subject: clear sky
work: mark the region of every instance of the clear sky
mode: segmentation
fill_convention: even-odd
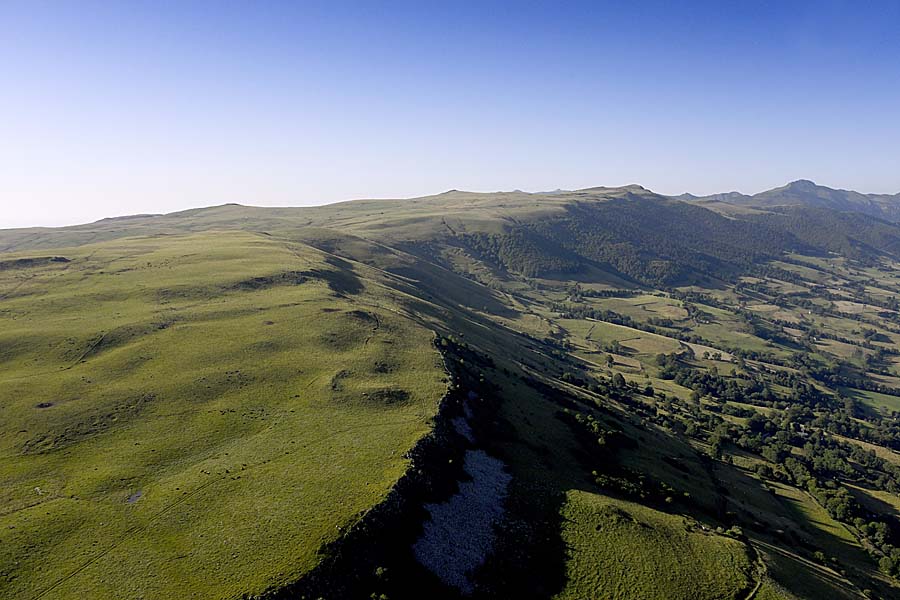
[[[0,3],[0,227],[68,224],[116,215],[167,211],[230,202],[259,205],[309,205],[362,197],[403,197],[457,190],[538,190],[638,183],[661,193],[756,192],[800,178],[867,192],[900,193],[900,2],[550,2],[496,3],[487,1],[326,3],[256,1],[54,2],[5,0]]]

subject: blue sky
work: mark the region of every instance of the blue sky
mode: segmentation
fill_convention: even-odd
[[[0,5],[0,227],[69,224],[115,215],[174,210],[230,202],[259,205],[308,205],[361,197],[409,197],[452,189],[535,190],[638,183],[662,193],[738,191],[752,193],[800,178],[867,192],[900,192],[900,2],[592,2],[588,3],[412,2],[345,3],[211,2],[7,2]]]

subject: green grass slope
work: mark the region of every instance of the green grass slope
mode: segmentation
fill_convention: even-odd
[[[563,536],[570,549],[570,559],[567,565],[568,583],[564,591],[557,596],[561,600],[593,597],[621,600],[686,598],[718,600],[743,598],[752,587],[753,564],[743,543],[702,529],[697,523],[677,515],[666,514],[632,502],[611,499],[594,493],[576,490],[569,493],[563,511],[564,520]]]
[[[23,256],[7,256],[0,283],[0,597],[24,599],[111,598],[233,598],[293,580],[317,564],[317,551],[383,498],[406,468],[405,452],[427,431],[445,388],[444,373],[429,330],[402,315],[397,296],[379,282],[376,272],[343,264],[317,250],[251,233],[214,233],[122,239],[54,252],[68,261],[16,261]]]

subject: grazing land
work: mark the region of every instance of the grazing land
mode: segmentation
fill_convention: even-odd
[[[430,331],[401,314],[401,303],[362,267],[336,266],[328,255],[303,245],[279,243],[258,234],[231,232],[115,240],[63,250],[66,261],[3,272],[2,352],[0,463],[3,543],[0,549],[4,598],[138,597],[234,597],[296,579],[317,562],[317,551],[382,499],[407,466],[404,454],[427,430],[445,388],[444,373]]]
[[[800,182],[773,195],[736,201],[667,198],[635,186],[543,194],[450,192],[427,198],[351,202],[311,209],[265,209],[231,205],[57,229],[0,231],[0,595],[13,598],[221,598],[262,597],[457,598],[461,597],[782,599],[893,598],[900,596],[900,253],[900,227],[882,216],[792,202]]]

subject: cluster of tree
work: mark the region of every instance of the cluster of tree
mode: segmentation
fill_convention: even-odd
[[[782,326],[776,323],[762,319],[761,317],[752,311],[736,309],[734,312],[744,320],[751,334],[758,338],[798,350],[810,350],[809,346],[801,347],[797,340],[785,333]]]
[[[675,324],[670,320],[664,320],[662,325],[658,325],[659,321],[654,318],[645,323],[608,309],[595,308],[590,305],[558,303],[551,303],[551,309],[561,314],[563,318],[578,319],[583,319],[587,318],[625,326],[650,333],[672,337],[681,341],[702,344],[710,344],[714,343],[699,335],[687,333],[686,328],[674,332],[669,329]],[[735,347],[734,352],[740,351]]]
[[[867,414],[867,422],[862,422],[859,418],[855,403],[852,399],[843,399],[849,406],[843,410],[820,414],[811,421],[813,425],[831,433],[839,434],[846,437],[900,450],[900,421],[896,418],[882,418],[877,415]]]
[[[672,380],[682,386],[692,390],[701,396],[709,396],[720,402],[733,401],[761,406],[782,407],[793,405],[801,405],[811,407],[825,407],[834,405],[835,401],[832,397],[824,394],[805,379],[801,373],[782,370],[769,370],[764,373],[746,371],[743,359],[739,357],[737,361],[740,373],[733,369],[728,376],[721,375],[716,367],[706,370],[697,369],[684,360],[680,353],[658,354],[655,361],[660,368],[660,377]],[[788,393],[776,394],[769,383],[775,383],[790,389]]]
[[[722,458],[729,444],[761,456],[775,467],[761,464],[758,470],[766,477],[792,483],[809,492],[832,517],[853,527],[867,542],[874,559],[885,574],[900,578],[900,532],[896,523],[866,511],[839,481],[849,481],[894,493],[900,493],[900,468],[856,444],[838,441],[824,433],[843,423],[852,422],[853,402],[824,403],[808,400],[816,395],[808,389],[799,395],[808,402],[788,405],[767,415],[741,408],[748,421],[743,425],[737,425],[701,408],[698,402],[699,394],[688,404],[662,393],[645,390],[618,375],[614,378],[594,380],[583,377],[584,387],[625,402],[640,416],[708,443],[711,456]],[[595,464],[604,465],[591,471],[596,484],[605,491],[645,502],[665,505],[677,501],[691,501],[669,487],[637,473],[616,467],[610,460],[610,451],[617,447],[617,433],[591,416],[580,415],[568,418],[587,447],[592,447]],[[661,366],[672,368],[680,373],[692,369],[671,355],[660,355]],[[657,400],[655,407],[635,399],[643,392]],[[701,377],[693,380],[697,384],[707,386],[714,380]],[[884,433],[900,440],[900,431]],[[717,381],[706,392],[717,393]],[[727,405],[722,410],[735,410]]]
[[[529,230],[600,267],[612,270],[630,279],[656,287],[667,287],[704,277],[732,279],[755,264],[776,257],[784,250],[797,247],[790,236],[768,227],[728,218],[698,206],[640,195],[633,195],[626,199],[575,204],[569,207],[565,215],[534,222],[526,226]]]
[[[565,382],[588,390],[598,395],[606,396],[627,404],[635,403],[633,396],[637,394],[652,397],[655,393],[652,385],[648,383],[642,387],[635,382],[628,382],[621,373],[616,373],[609,378],[598,376],[588,375],[582,371],[574,370],[569,370],[562,373],[561,380]]]
[[[727,444],[732,443],[745,450],[759,455],[774,464],[775,469],[762,464],[759,470],[765,477],[784,480],[808,491],[833,518],[854,527],[858,533],[868,541],[874,558],[885,573],[895,577],[900,576],[897,546],[900,541],[900,523],[884,519],[865,510],[840,481],[850,481],[894,493],[900,493],[900,468],[855,444],[840,442],[818,430],[805,426],[798,421],[811,418],[811,411],[800,409],[765,416],[758,413],[750,417],[744,427],[723,421],[711,428],[705,440],[710,444],[712,456],[720,456]],[[702,437],[701,430],[688,428],[687,432]],[[800,448],[802,452],[793,452],[791,448]]]
[[[776,365],[798,368],[797,360],[807,361],[799,366],[815,365],[819,364],[808,353],[800,352],[794,353],[790,359],[784,359],[771,352],[755,350],[726,345],[709,340],[698,334],[690,333],[687,328],[677,326],[671,319],[651,318],[646,322],[637,321],[629,316],[607,309],[596,308],[580,304],[555,303],[551,303],[551,309],[560,314],[563,318],[580,319],[587,318],[625,326],[635,329],[669,337],[686,342],[707,345],[716,345],[740,359],[761,361]],[[677,327],[675,331],[671,330]]]
[[[563,215],[512,225],[501,233],[459,233],[455,237],[476,254],[517,273],[528,276],[577,271],[589,265],[613,271],[631,280],[662,288],[711,277],[735,281],[739,275],[753,272],[765,277],[808,284],[799,274],[766,263],[791,251],[822,255],[830,251],[860,261],[861,265],[877,265],[881,255],[900,247],[900,227],[860,214],[798,207],[737,218],[727,218],[702,207],[647,194],[633,193],[626,198],[571,204]]]
[[[605,289],[599,290],[582,288],[577,282],[569,290],[569,301],[578,302],[585,298],[630,298],[639,294],[639,291],[624,289]]]
[[[687,303],[702,304],[710,307],[724,309],[731,309],[732,307],[713,296],[707,293],[690,290],[672,290],[669,294],[671,298]]]
[[[591,414],[570,409],[566,409],[559,412],[556,416],[571,426],[577,438],[588,450],[592,458],[601,459],[608,459],[619,447],[634,447],[634,441],[623,433],[620,429],[610,426]]]
[[[854,527],[860,536],[867,540],[873,557],[886,574],[900,578],[900,564],[897,560],[897,545],[900,540],[899,523],[889,521],[865,510],[840,481],[864,482],[876,488],[897,493],[900,469],[855,445],[838,443],[819,432],[809,436],[798,435],[797,424],[784,416],[773,418],[756,415],[750,418],[744,428],[722,421],[712,428],[706,439],[710,446],[710,455],[721,457],[724,449],[729,443],[759,455],[774,464],[774,468],[761,464],[757,471],[766,478],[783,480],[808,491],[833,518]],[[688,427],[686,433],[703,437],[701,429]],[[790,450],[802,443],[803,453],[795,453]]]
[[[864,340],[852,339],[834,332],[825,330],[807,321],[787,321],[774,318],[768,319],[772,324],[781,328],[788,327],[802,331],[802,340],[810,351],[809,343],[821,339],[828,339],[851,345],[855,345],[872,352],[868,359],[874,367],[888,356],[900,355],[898,348],[877,345],[873,342],[891,342],[889,338],[875,329],[867,328],[862,328],[861,333]],[[744,313],[744,309],[739,309],[735,312]]]
[[[436,335],[435,343],[444,356],[451,357],[461,365],[467,364],[471,366],[489,367],[493,367],[495,363],[492,357],[474,348],[457,336],[451,334],[446,336]]]
[[[621,375],[608,379],[571,375],[572,379],[586,388],[628,404],[633,414],[706,442],[713,457],[728,459],[727,449],[731,445],[760,456],[766,460],[758,469],[765,477],[785,481],[808,491],[833,518],[851,526],[865,539],[874,559],[885,574],[900,578],[900,524],[867,511],[841,482],[848,482],[894,493],[900,493],[900,468],[857,444],[837,440],[827,432],[864,439],[864,435],[884,445],[896,445],[900,438],[900,424],[895,420],[881,419],[862,425],[857,416],[858,408],[853,400],[823,393],[799,372],[779,370],[763,372],[749,371],[722,377],[716,369],[700,370],[691,365],[687,353],[660,354],[656,359],[662,375],[694,391],[690,402],[686,402],[626,381]],[[680,499],[678,494],[634,473],[608,467],[599,457],[609,446],[606,428],[585,417],[573,420],[585,433],[583,438],[596,448],[595,458],[604,468],[593,468],[594,481],[605,490],[644,502],[665,503]],[[767,414],[726,404],[727,400],[744,403],[772,406],[777,409]],[[716,411],[741,415],[748,420],[743,426],[723,419]],[[770,384],[775,379],[786,391],[774,392]],[[638,400],[643,393],[655,399],[653,404]],[[713,401],[702,407],[699,402],[701,395]]]
[[[765,385],[751,378],[721,377],[715,367],[707,371],[693,368],[685,363],[675,354],[659,354],[657,358],[661,378],[671,380],[680,385],[696,392],[701,396],[706,395],[711,396],[722,402],[730,400],[739,402],[760,403],[771,403],[779,398]]]
[[[754,283],[741,282],[735,286],[735,291],[746,294],[751,290],[768,296],[766,300],[779,306],[788,308],[795,307],[818,316],[845,319],[867,324],[874,327],[883,327],[895,333],[900,333],[897,327],[892,327],[876,320],[861,312],[846,312],[838,310],[833,306],[825,306],[820,303],[822,298],[831,299],[847,299],[835,295],[822,286],[812,286],[808,292],[799,292],[786,295],[771,289],[768,283],[763,281]],[[878,317],[895,323],[900,322],[900,316],[894,313],[881,312]],[[857,296],[856,299],[862,303],[874,304],[877,300],[870,296]]]
[[[810,296],[819,298],[833,302],[849,300],[883,309],[886,312],[880,312],[879,317],[892,319],[891,311],[897,311],[900,305],[894,296],[885,299],[867,294],[864,282],[847,282],[842,285],[839,292],[832,291],[832,289],[821,285],[810,286]],[[877,287],[879,282],[871,281],[872,287]],[[851,315],[856,314],[836,311],[843,315]]]
[[[634,500],[638,500],[645,503],[657,505],[671,505],[677,500],[690,501],[690,494],[686,492],[679,492],[669,484],[654,479],[642,473],[629,469],[620,469],[613,473],[595,470],[591,472],[597,486],[606,491]]]
[[[832,388],[855,388],[895,396],[900,396],[900,389],[880,382],[869,377],[864,373],[855,372],[845,365],[835,364],[818,365],[808,370],[809,375]]]
[[[879,569],[884,573],[896,579],[900,579],[900,548],[888,543],[880,545],[876,544],[883,554],[878,561]],[[886,537],[884,533],[887,528],[886,524],[880,523],[867,523],[863,529],[868,539],[876,539]]]

